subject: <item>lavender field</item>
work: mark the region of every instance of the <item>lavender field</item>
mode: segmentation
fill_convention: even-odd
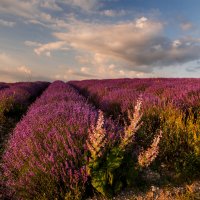
[[[200,180],[200,79],[169,79],[159,78],[149,79],[116,79],[73,81],[66,82],[56,81],[52,83],[42,82],[0,83],[0,165],[1,180],[0,199],[42,199],[46,200],[57,199],[85,199],[97,196],[102,199],[112,198],[128,188],[140,190],[149,188],[152,184],[161,187],[169,185],[178,185],[187,184]],[[199,199],[191,191],[179,199]]]

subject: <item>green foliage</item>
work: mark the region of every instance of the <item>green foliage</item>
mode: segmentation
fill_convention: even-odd
[[[22,105],[18,103],[14,102],[14,97],[12,96],[8,98],[3,98],[0,102],[0,123],[5,121],[9,117],[10,117],[14,119],[19,120],[22,114],[27,110],[27,106],[26,105]]]
[[[126,155],[127,153],[122,149],[118,147],[120,146],[116,146],[106,152],[103,157],[99,158],[95,160],[90,160],[88,166],[88,171],[92,179],[91,183],[94,188],[99,192],[105,196],[110,197],[111,197],[122,189],[123,186],[132,185],[137,173],[133,173],[135,172],[135,166],[133,161],[131,157]]]
[[[87,143],[88,148],[90,152],[89,161],[87,165],[88,173],[91,178],[91,183],[94,188],[104,196],[111,197],[122,189],[122,187],[129,186],[133,185],[135,179],[137,175],[137,167],[139,170],[139,163],[137,163],[137,157],[134,161],[134,156],[132,155],[132,151],[134,148],[134,137],[136,132],[141,126],[140,120],[142,116],[140,112],[141,104],[141,100],[139,99],[136,104],[134,114],[129,112],[128,116],[130,121],[130,125],[125,127],[123,133],[120,138],[119,138],[113,142],[112,140],[107,140],[106,135],[106,131],[104,128],[104,118],[102,112],[99,112],[99,118],[97,124],[89,134],[89,140]],[[151,161],[155,160],[153,158]]]
[[[200,116],[195,117],[193,112],[190,110],[188,115],[181,111],[171,107],[169,107],[161,112],[161,125],[163,132],[164,139],[162,141],[162,154],[159,155],[164,158],[170,164],[174,163],[174,168],[179,172],[185,173],[192,172],[197,172],[194,166],[200,166]]]
[[[170,104],[159,108],[153,107],[146,110],[142,118],[143,125],[138,132],[136,136],[137,141],[143,148],[147,148],[156,132],[157,129],[161,129],[163,133],[163,137],[160,144],[160,150],[157,162],[158,168],[161,163],[165,163],[168,169],[173,170],[177,173],[185,176],[189,176],[193,175],[195,176],[199,174],[200,160],[200,117],[197,113],[197,109],[190,109],[186,112],[179,109]]]
[[[1,122],[3,120],[5,120],[5,114],[11,110],[13,108],[14,102],[12,97],[8,98],[5,98],[0,101],[0,118]]]
[[[136,135],[136,142],[137,142],[139,146],[143,147],[145,150],[151,143],[153,138],[157,132],[157,131],[160,127],[160,114],[161,110],[157,107],[149,107],[148,109],[144,111],[143,115],[141,120],[142,120],[143,123],[141,127],[138,131]]]

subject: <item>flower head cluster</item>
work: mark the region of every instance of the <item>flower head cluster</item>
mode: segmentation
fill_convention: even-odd
[[[142,100],[143,99],[139,98],[136,103],[134,113],[132,114],[129,110],[128,115],[130,121],[130,125],[125,127],[124,135],[121,140],[121,144],[120,145],[123,150],[127,145],[133,141],[134,137],[134,136],[136,132],[140,127],[141,125],[140,121],[142,116],[142,113],[140,112],[141,108]]]
[[[103,148],[104,148],[107,141],[106,134],[106,130],[104,128],[104,119],[103,112],[101,111],[99,111],[99,115],[96,127],[92,126],[90,131],[89,134],[89,141],[85,141],[87,142],[87,146],[91,154],[92,159],[95,159],[99,157],[103,154]]]
[[[139,165],[143,167],[147,167],[154,161],[157,156],[159,152],[159,143],[162,136],[162,131],[160,130],[159,134],[155,136],[155,137],[152,144],[151,145],[146,151],[142,151],[139,155],[138,157],[138,161]]]

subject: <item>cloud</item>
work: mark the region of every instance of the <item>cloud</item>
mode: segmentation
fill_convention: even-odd
[[[65,51],[69,49],[67,46],[66,42],[64,41],[50,42],[52,43],[43,44],[38,42],[30,41],[25,41],[25,45],[27,46],[34,47],[38,47],[34,49],[34,52],[38,55],[44,54],[49,57],[51,56],[51,51],[60,50]]]
[[[84,65],[82,66],[89,65],[90,65],[101,67],[109,65],[110,61],[106,55],[101,54],[97,53],[93,53],[85,54],[83,53],[82,55],[76,56],[76,60],[78,63]]]
[[[49,13],[54,13],[50,11],[63,11],[61,10],[63,9],[58,6],[57,2],[62,2],[59,0],[47,0],[49,1],[41,0],[31,0],[27,1],[21,0],[1,0],[0,3],[0,13],[4,14],[8,14],[10,16],[16,16],[20,18],[24,18],[25,19],[24,23],[29,24],[33,24],[43,26],[43,27],[57,30],[60,28],[67,27],[67,23],[63,20],[53,16]]]
[[[104,10],[100,12],[100,14],[105,16],[110,17],[122,16],[126,14],[126,11],[124,10],[113,10],[109,9],[111,10]]]
[[[41,55],[43,53],[48,53],[45,55],[50,56],[50,52],[52,51],[59,50],[68,50],[68,46],[67,48],[66,43],[65,41],[57,41],[59,42],[54,42],[41,45],[37,48],[34,49],[34,51],[37,55]]]
[[[44,12],[42,12],[40,8],[44,8],[54,10],[62,10],[56,3],[54,0],[47,0],[49,1],[41,0],[31,0],[27,1],[23,0],[1,0],[0,3],[0,12],[18,16],[30,19],[34,19],[37,18],[39,19],[44,16],[41,15],[49,15]]]
[[[68,21],[73,19],[68,15],[80,13],[80,9],[85,13],[93,13],[97,14],[96,10],[97,11],[101,3],[97,0],[47,0],[49,1],[41,0],[31,0],[27,1],[23,0],[0,0],[0,13],[5,15],[6,13],[9,17],[17,16],[20,21],[23,17],[25,24],[31,24],[43,26],[43,27],[55,30],[61,30],[64,28],[68,28]],[[6,21],[1,21],[0,24],[1,25],[13,26],[15,24],[6,23]],[[65,9],[70,12],[64,14],[64,10]],[[62,13],[62,15],[57,14],[58,11]]]
[[[18,65],[16,64],[20,64],[19,63],[16,59],[9,55],[3,52],[0,52],[0,68],[1,66],[5,68],[8,67],[12,67]]]
[[[107,56],[101,54],[95,53],[97,54],[91,54],[93,53],[89,54],[76,56],[76,60],[83,66],[80,69],[81,72],[90,73],[88,74],[93,74],[93,76],[97,75],[99,76],[95,78],[111,78],[116,77],[114,78],[131,77],[145,77],[145,73],[146,73],[150,74],[149,69],[150,68],[146,69],[145,67],[140,67],[139,72],[137,71],[132,70],[131,68],[126,68],[128,67],[124,65],[124,62],[116,61],[116,62],[111,59],[108,59]]]
[[[18,60],[12,56],[3,52],[0,52],[0,80],[3,81],[8,82],[12,82],[22,80],[24,80],[24,73],[23,73],[18,70],[17,71],[17,66],[21,65],[20,64]]]
[[[200,66],[189,66],[191,67],[187,67],[186,70],[188,72],[199,72],[200,70]],[[197,62],[197,64],[198,64],[198,63]]]
[[[80,71],[84,73],[84,72],[87,73],[88,73],[89,69],[88,67],[81,67],[81,70]]]
[[[130,19],[130,10],[114,10],[115,6],[109,3],[112,7],[106,7],[108,1],[88,0],[32,0],[28,1],[24,0],[0,0],[0,12],[4,18],[0,21],[0,25],[11,27],[15,25],[13,18],[16,16],[16,22],[21,21],[28,24],[19,23],[22,27],[24,25],[34,31],[39,31],[41,40],[31,41],[26,40],[24,44],[34,51],[36,55],[51,57],[55,51],[63,51],[70,50],[70,55],[74,56],[75,60],[70,59],[70,64],[75,63],[72,72],[67,72],[74,77],[90,77],[97,73],[99,77],[104,77],[108,75],[109,77],[120,76],[126,76],[126,74],[138,76],[144,73],[152,73],[157,67],[164,68],[177,65],[181,67],[182,64],[199,59],[200,45],[200,39],[191,37],[179,38],[179,37],[171,39],[165,36],[165,23],[159,20],[155,20],[155,16],[148,15],[140,13],[140,18],[134,19]],[[12,57],[2,53],[0,57],[1,66],[13,66],[17,69],[29,62],[23,62],[18,58],[15,64]],[[183,20],[177,22],[180,26],[182,30],[189,30],[193,28],[193,24]],[[50,63],[52,67],[57,60],[43,58],[32,62],[46,64]],[[65,58],[59,56],[59,63],[65,62]],[[30,55],[27,54],[23,59],[31,59]],[[31,36],[29,40],[34,40],[33,38],[38,36],[38,34]],[[139,15],[137,10],[137,13],[131,14],[131,16]],[[123,16],[117,23],[118,16]],[[45,40],[41,39],[45,33]],[[16,72],[22,73],[22,69]],[[60,74],[55,70],[55,74]],[[2,20],[7,18],[8,21]],[[28,33],[25,30],[24,34]]]
[[[26,81],[51,81],[55,80],[53,78],[40,75],[38,75],[32,74],[27,76],[27,74],[22,73],[15,69],[16,70],[12,69],[13,70],[9,69],[0,69],[0,80],[4,82],[9,82]]]
[[[98,6],[99,5],[98,0],[63,0],[62,2],[69,5],[73,7],[77,7],[80,8],[85,11],[90,11],[95,10]]]
[[[23,17],[33,18],[31,17],[38,15],[39,13],[40,8],[49,10],[58,11],[62,11],[62,4],[66,4],[68,6],[72,8],[77,8],[87,12],[89,11],[96,10],[99,6],[100,4],[98,0],[28,0],[30,1],[22,0],[1,0],[0,3],[0,11],[3,13],[7,13]]]
[[[12,27],[17,23],[13,22],[0,19],[0,26]]]
[[[26,81],[36,81],[38,80],[51,81],[54,79],[50,77],[52,76],[51,75],[47,76],[44,76],[32,71],[31,68],[26,65],[21,64],[21,61],[20,61],[13,56],[5,53],[4,52],[0,52],[0,80],[6,82]]]
[[[182,30],[187,31],[193,28],[193,24],[190,22],[182,22],[180,25],[180,27]]]
[[[20,73],[16,70],[17,71],[6,69],[0,69],[0,77],[1,81],[8,82],[12,82],[21,81],[25,80],[24,74]]]
[[[58,5],[56,1],[57,0],[51,0],[45,1],[47,0],[42,0],[40,3],[40,7],[51,10],[56,11],[62,11],[62,8],[59,6]]]
[[[91,73],[90,72],[89,68],[85,67],[83,67],[79,70],[77,69],[73,69],[69,67],[66,67],[64,71],[63,70],[62,74],[56,74],[54,78],[56,79],[69,80],[82,80],[88,78],[98,78],[98,75],[95,74],[95,75]]]
[[[180,47],[182,44],[183,43],[179,40],[175,40],[172,42],[172,46],[175,48]]]
[[[136,28],[141,28],[141,29],[145,27],[146,23],[148,20],[146,17],[142,17],[136,20],[136,25],[135,23]]]
[[[1,0],[0,3],[0,12],[2,13],[6,13],[23,17],[33,18],[31,17],[35,16],[38,12],[36,6],[37,1],[33,0],[28,1],[12,0]]]
[[[18,71],[23,73],[29,75],[32,73],[29,67],[28,67],[24,65],[21,66],[17,68]]]
[[[34,47],[42,46],[42,43],[37,42],[33,41],[26,41],[23,43],[27,46]]]
[[[57,32],[53,35],[60,40],[64,41],[75,50],[82,50],[88,53],[92,53],[115,61],[124,61],[124,66],[131,69],[151,72],[155,66],[165,67],[176,64],[180,64],[200,58],[200,44],[199,40],[192,38],[180,38],[174,41],[168,38],[163,35],[164,26],[162,22],[150,20],[145,17],[140,18],[129,22],[123,22],[115,24],[101,24],[81,22],[76,24],[72,24],[68,32]],[[196,43],[193,43],[195,39]]]

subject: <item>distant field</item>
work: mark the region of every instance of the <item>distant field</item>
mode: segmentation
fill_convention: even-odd
[[[0,126],[1,186],[1,199],[84,199],[98,195],[105,198],[111,198],[125,189],[130,188],[138,189],[147,188],[153,184],[162,187],[169,185],[180,185],[200,181],[200,79],[119,79],[72,81],[65,83],[61,81],[56,81],[52,83],[43,82],[23,83],[0,83]]]

